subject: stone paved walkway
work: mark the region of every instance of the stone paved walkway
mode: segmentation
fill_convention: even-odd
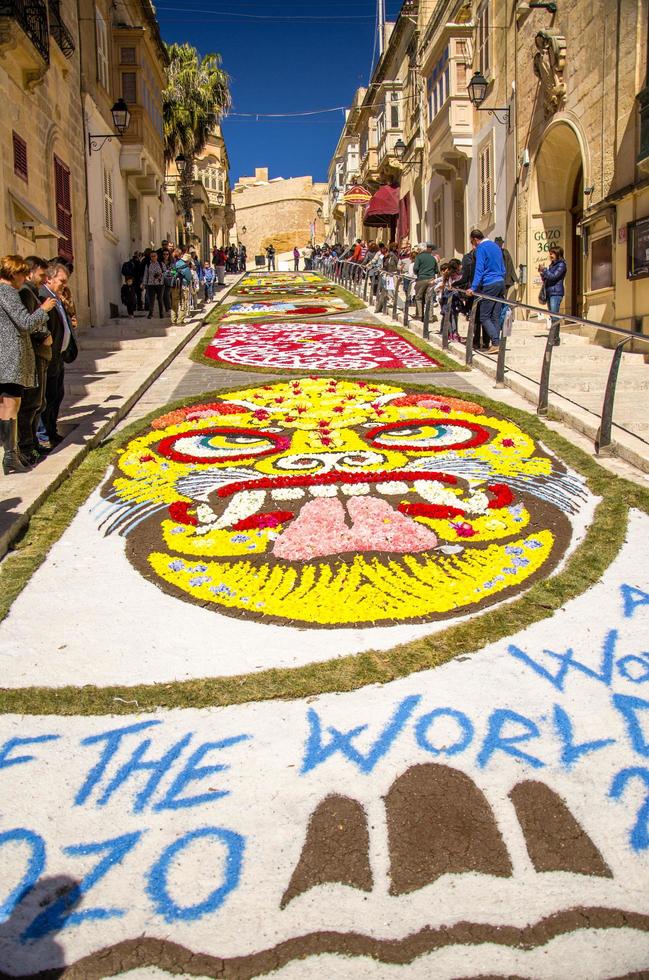
[[[617,458],[596,467],[589,441],[560,422],[538,428],[523,397],[479,372],[411,372],[335,377],[225,369],[192,361],[190,345],[170,363],[117,427],[142,422],[0,624],[0,977],[128,978],[209,977],[353,978],[570,977],[584,980],[645,974],[649,960],[648,722],[649,508],[645,475]],[[384,322],[363,311],[345,317],[380,327]],[[165,405],[180,399],[185,407],[163,415]],[[315,336],[304,329],[304,358]]]

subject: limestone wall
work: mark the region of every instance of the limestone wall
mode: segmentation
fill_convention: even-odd
[[[301,248],[311,239],[310,225],[316,220],[316,241],[324,240],[324,222],[316,217],[317,210],[322,207],[327,185],[313,182],[310,176],[285,179],[258,180],[248,177],[241,178],[234,189],[232,199],[236,209],[236,225],[238,240],[245,244],[249,257],[264,253],[266,247],[272,243],[278,253],[292,250],[295,245]],[[265,170],[257,173],[267,174]]]

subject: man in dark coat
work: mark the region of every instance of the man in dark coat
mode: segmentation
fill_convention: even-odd
[[[497,236],[494,240],[501,248],[505,265],[505,295],[508,299],[510,289],[518,283],[518,277],[516,273],[512,257],[509,251],[504,245],[504,240],[501,236]]]
[[[64,438],[57,430],[58,417],[64,393],[64,362],[63,355],[71,341],[72,331],[65,309],[61,300],[61,292],[68,282],[69,276],[67,268],[57,261],[48,265],[44,283],[39,292],[40,299],[53,297],[58,301],[48,315],[48,327],[52,336],[51,359],[48,365],[45,390],[45,407],[41,415],[51,448],[57,446]]]
[[[25,389],[18,413],[18,442],[21,455],[29,465],[35,465],[44,455],[37,438],[37,429],[40,415],[45,405],[45,391],[48,366],[52,356],[52,336],[45,330],[40,333],[34,333],[30,335],[35,355],[37,387]],[[30,256],[24,259],[30,270],[23,286],[19,291],[20,297],[28,312],[32,313],[40,307],[39,290],[44,280],[48,267],[48,260],[35,256]]]

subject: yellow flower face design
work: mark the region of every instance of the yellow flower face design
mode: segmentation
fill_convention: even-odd
[[[167,592],[220,612],[269,622],[328,627],[431,621],[458,615],[512,596],[540,574],[547,575],[565,551],[571,536],[570,514],[583,492],[577,480],[511,421],[487,415],[477,404],[428,392],[411,393],[392,385],[309,378],[222,394],[216,403],[189,405],[156,419],[146,433],[132,440],[119,455],[116,475],[103,494],[119,506],[121,534],[129,526],[127,552],[134,566]]]

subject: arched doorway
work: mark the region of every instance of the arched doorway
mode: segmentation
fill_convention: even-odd
[[[579,233],[583,212],[584,164],[581,144],[576,131],[568,122],[561,121],[554,124],[547,130],[535,159],[530,213],[529,254],[530,282],[540,289],[541,279],[537,271],[539,264],[547,264],[549,248],[554,244],[563,246],[568,267],[564,312],[579,315],[583,308],[582,241]],[[534,294],[532,302],[537,301]]]

